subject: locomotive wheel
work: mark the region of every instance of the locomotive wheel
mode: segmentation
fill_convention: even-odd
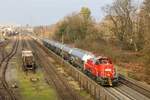
[[[83,71],[87,76],[88,72],[87,70],[83,70]]]
[[[22,66],[22,70],[25,71],[27,70],[25,68],[23,64]]]
[[[97,76],[93,76],[93,78],[96,82],[97,80]]]
[[[103,87],[105,85],[104,81],[102,81],[104,80],[100,81],[100,83]]]
[[[98,79],[97,75],[95,80],[98,82],[99,82],[99,77]]]
[[[33,71],[34,74],[36,72],[34,68]]]
[[[112,86],[118,86],[118,82],[114,82],[113,81]]]

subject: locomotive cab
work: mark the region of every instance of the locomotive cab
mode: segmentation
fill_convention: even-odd
[[[96,60],[95,64],[97,65],[106,64],[112,64],[112,61],[109,59],[105,57],[98,57]]]

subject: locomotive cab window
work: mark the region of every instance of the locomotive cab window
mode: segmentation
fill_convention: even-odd
[[[103,64],[111,64],[111,61],[107,58],[101,58],[97,59],[95,63],[96,65]]]

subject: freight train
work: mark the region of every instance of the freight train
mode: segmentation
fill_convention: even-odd
[[[76,67],[78,67],[86,74],[92,76],[94,80],[95,80],[99,83],[104,86],[108,85],[111,86],[117,85],[118,81],[118,76],[115,68],[112,62],[108,57],[98,56],[98,57],[93,54],[93,53],[77,48],[73,48],[67,45],[54,41],[46,39],[42,39],[43,44],[48,48],[54,52],[58,55],[62,57],[63,57],[63,59],[67,61]]]

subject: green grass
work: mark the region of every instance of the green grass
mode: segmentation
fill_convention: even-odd
[[[42,72],[41,71],[41,70],[36,71],[36,73],[35,74],[31,73],[28,73],[28,75],[24,74],[26,73],[24,72],[19,68],[18,69],[18,76],[19,86],[21,98],[21,100],[56,100],[58,99],[57,96],[55,89],[49,86],[44,79],[44,76]],[[37,78],[40,79],[36,82],[32,82],[30,79],[32,78]]]
[[[80,95],[84,97],[88,100],[93,100],[91,96],[90,97],[90,93],[89,95],[86,91],[82,90],[78,93],[80,93]]]

